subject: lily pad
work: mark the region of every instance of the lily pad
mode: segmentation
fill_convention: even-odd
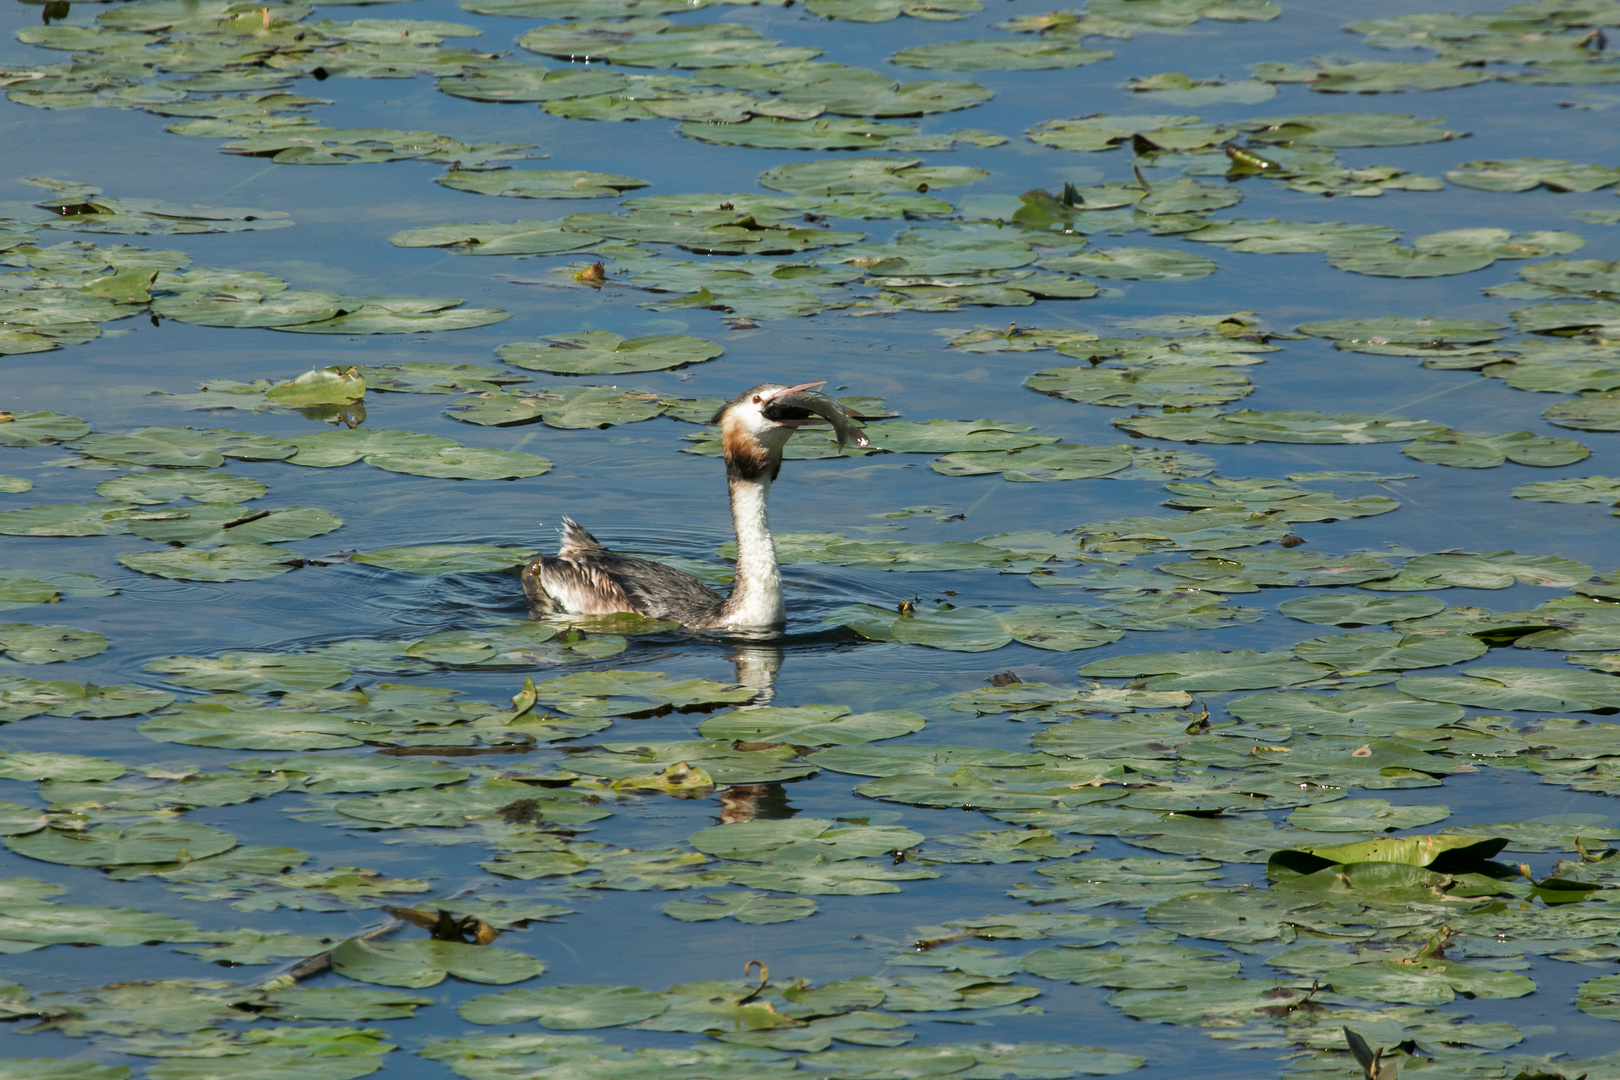
[[[1002,612],[984,608],[921,608],[904,615],[868,606],[849,606],[826,616],[827,623],[844,625],[868,640],[895,641],[960,652],[984,652],[1000,648],[1015,641],[1039,648],[1063,652],[1098,647],[1121,639],[1123,631],[1101,628],[1083,611],[1057,606],[1020,608]]]
[[[197,824],[156,821],[120,827],[112,824],[95,825],[81,832],[48,829],[28,835],[5,837],[3,844],[15,853],[45,862],[82,867],[110,867],[140,864],[183,863],[222,853],[236,846],[235,838],[224,832]]]
[[[683,922],[707,922],[729,917],[748,925],[765,925],[795,921],[811,916],[819,910],[817,903],[808,897],[784,897],[755,892],[725,892],[705,895],[696,900],[680,899],[665,904],[662,910],[664,914]]]
[[[266,485],[254,480],[216,472],[182,473],[152,471],[132,473],[102,482],[95,490],[105,499],[140,505],[156,505],[188,498],[198,502],[237,502],[262,497],[267,491]]]
[[[562,199],[618,197],[625,191],[648,186],[646,181],[620,175],[576,170],[507,170],[492,171],[451,171],[435,179],[437,183],[454,189],[482,194],[523,198]]]
[[[1329,673],[1332,669],[1326,666],[1297,660],[1287,653],[1268,653],[1245,650],[1226,652],[1205,650],[1186,653],[1151,653],[1092,662],[1079,669],[1083,676],[1137,679],[1140,688],[1152,690],[1183,690],[1203,693],[1294,685],[1311,681]]]
[[[551,345],[514,343],[502,346],[497,352],[503,361],[523,368],[570,375],[595,374],[620,374],[669,369],[713,359],[725,351],[719,346],[700,338],[685,336],[662,336],[628,339],[603,331],[587,331],[576,334],[552,335],[546,339]]]
[[[108,639],[101,634],[68,626],[54,626],[23,623],[0,623],[0,652],[13,661],[28,664],[45,664],[84,658],[104,652],[109,646]]]
[[[1188,252],[1163,248],[1114,248],[1090,250],[1074,255],[1042,259],[1040,265],[1048,269],[1097,277],[1130,280],[1185,280],[1203,277],[1215,272],[1216,264],[1203,256]]]
[[[850,715],[851,710],[843,706],[799,706],[790,708],[768,707],[716,715],[699,725],[699,732],[709,739],[731,739],[748,743],[783,743],[799,746],[855,745],[912,733],[924,727],[924,718],[911,713],[895,711]]]
[[[454,223],[404,230],[389,237],[392,245],[407,248],[438,247],[469,255],[546,255],[582,250],[600,243],[604,238],[563,227],[560,222],[542,221]],[[501,174],[470,173],[464,175],[484,177]]]
[[[345,667],[328,659],[292,654],[265,652],[227,652],[215,658],[188,656],[172,656],[151,661],[142,670],[166,675],[168,682],[196,689],[248,693],[278,693],[321,690],[347,681],[351,672]]]
[[[1574,463],[1591,455],[1588,448],[1571,440],[1536,435],[1526,430],[1496,434],[1477,434],[1458,432],[1427,436],[1407,444],[1401,450],[1406,456],[1430,463],[1462,468],[1491,468],[1510,460],[1518,464],[1543,467],[1555,467]]]
[[[427,940],[376,943],[350,938],[331,952],[333,970],[350,978],[382,985],[418,988],[436,985],[452,974],[462,980],[479,983],[507,984],[527,980],[543,973],[546,966],[528,956],[506,949],[447,941]]]
[[[483,544],[443,544],[381,549],[351,555],[351,562],[411,573],[436,575],[452,573],[496,572],[522,565],[535,554],[534,550]]]
[[[1480,160],[1466,163],[1446,172],[1445,179],[1462,186],[1488,191],[1526,191],[1541,187],[1557,192],[1589,192],[1620,182],[1620,169],[1591,165],[1583,165],[1563,160],[1530,157],[1507,160]]]
[[[285,573],[303,564],[298,553],[264,544],[227,544],[209,549],[184,548],[162,551],[127,553],[119,555],[119,563],[132,569],[155,576],[180,580],[221,582],[226,581],[257,580]]]
[[[1620,678],[1595,672],[1537,668],[1481,667],[1468,669],[1464,676],[1416,676],[1400,680],[1396,685],[1403,692],[1419,698],[1487,708],[1551,712],[1620,709]]]
[[[1400,620],[1421,618],[1445,610],[1444,602],[1425,595],[1382,597],[1352,591],[1340,593],[1326,593],[1290,599],[1278,606],[1279,613],[1309,623],[1349,627],[1378,625]]]
[[[620,1026],[653,1017],[665,1011],[667,1004],[662,996],[629,986],[559,986],[530,990],[518,990],[476,998],[462,1005],[458,1011],[465,1021],[480,1024],[507,1024],[537,1019],[543,1028],[554,1030],[582,1030]]]
[[[1048,70],[1084,66],[1112,58],[1114,54],[1111,50],[1088,49],[1074,43],[1057,40],[1026,41],[1000,39],[996,40],[967,40],[902,49],[890,57],[891,62],[908,67],[936,70],[971,71],[996,70]]]

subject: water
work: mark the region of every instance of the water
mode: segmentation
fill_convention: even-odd
[[[499,344],[577,330],[699,335],[726,347],[723,358],[686,369],[591,379],[681,397],[728,397],[754,382],[825,379],[841,393],[880,396],[907,419],[988,417],[1093,446],[1126,441],[1110,422],[1125,412],[1031,394],[1020,385],[1030,371],[1069,362],[1055,355],[947,351],[942,331],[1003,324],[1109,330],[1128,317],[1251,310],[1281,331],[1311,320],[1378,314],[1500,319],[1526,302],[1483,297],[1481,287],[1515,280],[1516,261],[1464,276],[1403,280],[1344,274],[1317,255],[1244,255],[1197,244],[1219,271],[1191,282],[1102,282],[1116,291],[1095,300],[854,319],[836,311],[734,330],[714,311],[652,313],[622,284],[588,292],[551,271],[574,257],[474,258],[387,243],[400,229],[451,221],[546,219],[611,209],[610,201],[495,200],[437,186],[429,162],[304,169],[218,153],[215,140],[167,134],[163,117],[113,109],[38,110],[10,102],[0,109],[1,199],[34,201],[22,175],[83,180],[118,196],[288,211],[298,225],[278,231],[167,237],[41,236],[185,251],[196,265],[257,271],[344,294],[454,296],[513,313],[499,326],[437,334],[335,338],[127,320],[96,342],[4,360],[4,407],[73,413],[105,433],[166,424],[237,428],[287,438],[323,429],[291,412],[185,413],[154,393],[191,393],[202,379],[286,379],[312,366],[420,362],[492,364]],[[1128,150],[1083,155],[1040,147],[1020,134],[1040,120],[1095,113],[1194,112],[1212,121],[1294,113],[1372,110],[1440,115],[1467,140],[1339,152],[1352,168],[1383,164],[1435,176],[1467,160],[1537,156],[1613,163],[1620,137],[1607,112],[1559,107],[1606,89],[1499,83],[1429,94],[1326,95],[1289,83],[1268,103],[1157,110],[1122,88],[1126,77],[1166,71],[1241,79],[1251,63],[1334,54],[1388,60],[1339,30],[1343,20],[1425,11],[1423,3],[1289,4],[1274,23],[1201,22],[1181,33],[1114,42],[1115,60],[1069,71],[956,73],[996,92],[989,105],[920,120],[925,133],[974,126],[1009,136],[1005,146],[915,156],[990,170],[982,183],[938,192],[972,216],[1005,216],[1024,190],[1130,179]],[[579,911],[499,940],[546,963],[539,985],[624,984],[655,990],[694,980],[736,978],[749,959],[815,982],[877,974],[919,927],[1023,906],[1003,894],[1041,864],[933,867],[942,876],[878,896],[820,896],[813,920],[775,925],[673,922],[659,910],[684,892],[587,890],[494,877],[477,868],[490,849],[441,830],[358,831],[297,820],[307,800],[290,794],[184,814],[250,844],[291,845],[313,854],[308,868],[351,866],[431,881],[430,899],[477,892],[544,897]],[[676,452],[692,428],[667,418],[602,430],[473,427],[447,418],[445,396],[369,393],[367,427],[433,433],[473,446],[540,453],[557,464],[547,476],[512,482],[434,480],[355,465],[328,471],[232,460],[227,471],[267,483],[270,505],[322,507],[344,519],[341,532],[286,545],[306,556],[435,542],[547,547],[564,513],[617,549],[709,560],[731,531],[717,460]],[[1397,446],[1200,445],[1227,478],[1358,468],[1416,475],[1379,485],[1317,484],[1347,494],[1386,493],[1400,502],[1398,513],[1294,528],[1317,552],[1507,550],[1614,565],[1608,507],[1512,501],[1511,487],[1557,476],[1618,474],[1612,436],[1553,428],[1539,414],[1561,396],[1524,394],[1472,372],[1425,370],[1415,359],[1341,352],[1311,337],[1246,368],[1257,389],[1232,408],[1355,411],[1421,417],[1470,431],[1525,430],[1581,440],[1593,455],[1570,469],[1451,470],[1403,458]],[[0,567],[96,573],[120,591],[7,616],[97,630],[112,646],[97,656],[51,667],[0,662],[0,675],[163,686],[143,665],[156,657],[252,650],[291,652],[349,638],[408,639],[527,614],[516,580],[503,574],[420,577],[337,561],[260,581],[191,584],[136,575],[116,560],[145,542],[116,537],[3,539]],[[907,574],[806,562],[784,568],[789,615],[771,702],[914,710],[929,721],[910,741],[1026,750],[1037,725],[951,710],[946,699],[1006,670],[1027,682],[1075,683],[1077,666],[1112,655],[1199,649],[1282,649],[1329,631],[1275,615],[1277,603],[1317,590],[1277,587],[1233,598],[1269,616],[1245,627],[1144,633],[1077,655],[1013,645],[982,655],[862,641],[821,621],[845,603],[992,605],[1084,602],[1078,590],[1035,590],[1020,576],[977,571]],[[939,476],[916,454],[787,463],[771,511],[775,530],[929,542],[1166,513],[1162,483],[1100,480],[1043,485]],[[332,99],[314,110],[323,126],[433,130],[467,142],[535,143],[550,156],[518,167],[615,171],[653,182],[643,194],[751,191],[765,168],[833,155],[713,146],[678,136],[673,122],[593,123],[451,97],[422,78],[298,80],[294,91]],[[1145,1078],[1277,1076],[1283,1050],[1234,1050],[1195,1028],[1140,1024],[1104,1002],[1109,990],[1021,976],[1044,1012],[973,1019],[974,1012],[924,1014],[915,1042],[1075,1042],[1141,1054]],[[1570,210],[1614,208],[1613,193],[1405,192],[1327,200],[1250,178],[1240,207],[1214,216],[1385,224],[1414,236],[1451,228],[1563,229],[1586,238],[1580,258],[1611,258],[1616,228],[1570,218]],[[988,0],[990,8],[957,23],[821,21],[796,7],[708,8],[676,22],[737,21],[840,62],[925,79],[884,61],[897,47],[1003,34],[988,24],[1046,9],[1031,0]],[[234,912],[227,903],[186,900],[149,878],[128,882],[3,851],[0,875],[62,884],[64,902],[170,913],[210,931],[243,928],[345,937],[377,923],[378,910]],[[1530,957],[1531,998],[1458,1000],[1446,1009],[1515,1024],[1526,1037],[1513,1053],[1599,1056],[1616,1045],[1610,1023],[1572,1008],[1575,985],[1611,970]],[[40,995],[135,979],[261,980],[271,967],[214,968],[167,947],[53,947],[9,957],[6,978]],[[1486,769],[1427,788],[1352,793],[1451,807],[1450,827],[1577,813],[1617,818],[1608,797],[1544,785],[1530,772]],[[157,743],[136,732],[137,718],[90,721],[36,717],[5,726],[0,749],[91,754],[130,766],[179,761],[214,771],[256,753]],[[931,837],[999,826],[983,814],[872,801],[852,792],[860,779],[828,770],[769,793],[759,814],[902,824]],[[721,796],[681,799],[626,795],[585,839],[640,849],[676,848],[723,817]],[[403,1048],[385,1060],[387,1076],[447,1076],[445,1065],[409,1053],[433,1038],[538,1028],[477,1028],[456,1016],[455,1006],[499,989],[451,979],[422,992],[439,1004],[379,1026]],[[636,639],[616,658],[533,670],[536,681],[574,669],[629,669],[732,682],[737,646],[667,632]],[[74,456],[51,446],[3,451],[0,471],[32,479],[33,491],[0,497],[0,509],[85,500],[113,472],[63,467]],[[469,14],[442,0],[321,9],[315,17],[445,19],[479,27],[473,47],[500,50],[540,21]],[[0,1057],[86,1057],[140,1068],[150,1061],[56,1033],[28,1034],[26,1021],[0,1027]],[[478,701],[505,701],[527,672],[505,668],[357,679],[451,687]],[[704,712],[624,720],[582,742],[693,739]],[[1530,609],[1560,591],[1522,586],[1437,593],[1448,605]],[[10,40],[41,8],[4,6],[0,68],[65,59]],[[447,758],[484,769],[567,766],[556,744],[520,757]],[[615,1029],[592,1032],[625,1047],[693,1045],[702,1036]],[[1559,667],[1558,653],[1502,649],[1479,663]],[[1092,246],[1193,247],[1136,232]],[[42,807],[32,783],[5,781],[0,799]],[[1229,863],[1223,884],[1265,881],[1258,864]],[[1090,857],[1145,854],[1120,840],[1098,836]],[[917,505],[945,506],[954,520],[880,515]],[[879,242],[909,222],[848,223]],[[77,4],[64,22],[89,26],[103,6]],[[1521,855],[1539,877],[1563,854]],[[1263,959],[1217,945],[1262,979]],[[1232,694],[1203,694],[1217,714]],[[358,985],[328,973],[310,985]],[[534,387],[570,381],[534,372]]]

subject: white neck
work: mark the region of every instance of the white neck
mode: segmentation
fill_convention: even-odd
[[[725,626],[738,629],[781,627],[785,620],[785,611],[781,590],[780,574],[768,525],[768,500],[770,481],[766,476],[756,480],[730,479],[730,498],[737,543],[736,575],[733,589],[724,606]]]

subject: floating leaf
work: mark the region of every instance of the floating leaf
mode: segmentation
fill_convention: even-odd
[[[583,1030],[619,1026],[647,1019],[665,1011],[667,1004],[662,996],[629,986],[559,986],[530,990],[518,990],[476,998],[462,1005],[458,1011],[465,1021],[480,1024],[507,1024],[537,1019],[542,1027],[554,1030]]]
[[[473,572],[497,572],[521,565],[535,554],[533,550],[482,544],[441,544],[381,549],[353,554],[351,562],[417,574],[439,574]]]
[[[236,846],[235,839],[224,832],[197,824],[155,821],[121,827],[110,824],[95,825],[81,832],[48,829],[28,835],[7,837],[3,842],[7,848],[26,857],[67,866],[106,867],[145,864],[183,863],[222,853]]]
[[[1607,431],[1620,430],[1620,393],[1583,393],[1576,397],[1551,406],[1543,414],[1550,423],[1558,426],[1580,430]]]
[[[440,247],[471,255],[547,255],[581,250],[599,244],[603,238],[563,227],[560,222],[538,221],[455,223],[404,230],[389,237],[392,245],[407,248]],[[467,173],[458,175],[484,177],[500,176],[500,173]]]
[[[1557,192],[1589,192],[1620,182],[1620,169],[1578,164],[1563,160],[1530,157],[1507,160],[1480,160],[1466,163],[1446,172],[1445,178],[1455,184],[1486,191],[1527,191],[1542,186]]]
[[[616,197],[627,191],[648,186],[646,181],[614,174],[572,170],[507,170],[492,171],[451,171],[436,178],[436,182],[454,189],[482,194],[524,198],[559,199]]]
[[[119,562],[131,569],[154,576],[191,581],[224,581],[257,580],[282,574],[302,564],[302,558],[294,552],[268,545],[256,544],[227,544],[213,549],[180,548],[165,551],[126,553],[119,556]]]
[[[970,40],[912,47],[900,50],[890,57],[891,62],[902,66],[935,70],[972,71],[995,70],[1047,70],[1083,66],[1109,59],[1115,54],[1111,51],[1082,48],[1078,44],[1057,40],[1023,41],[1000,39],[996,40]]]
[[[79,659],[104,652],[109,646],[108,639],[101,634],[68,626],[44,626],[26,623],[0,623],[0,653],[17,662],[28,664],[45,664]]]
[[[1552,712],[1565,711],[1595,711],[1620,708],[1620,679],[1602,673],[1535,668],[1484,667],[1468,669],[1464,676],[1419,676],[1403,679],[1395,685],[1404,692],[1424,699],[1488,708]]]
[[[1285,653],[1268,653],[1245,650],[1226,652],[1204,650],[1186,653],[1150,653],[1093,662],[1082,667],[1079,672],[1084,676],[1136,678],[1143,689],[1211,692],[1293,685],[1313,680],[1329,673],[1331,669],[1322,665],[1302,662]]]
[[[807,897],[781,897],[755,892],[709,893],[696,900],[675,900],[665,904],[662,910],[664,914],[683,922],[705,922],[731,917],[746,925],[765,925],[795,921],[811,916],[818,911],[817,903]]]
[[[330,660],[301,655],[265,652],[227,652],[215,658],[173,656],[150,661],[142,670],[168,675],[167,681],[177,685],[206,690],[248,693],[285,692],[321,690],[347,681],[350,675],[349,669]]]
[[[1124,448],[1080,446],[1059,443],[1011,450],[958,452],[942,456],[930,464],[933,471],[952,476],[1002,474],[1007,480],[1015,482],[1035,482],[1080,479],[1117,474],[1131,465],[1134,456]]]
[[[561,374],[619,374],[667,369],[712,359],[722,354],[722,347],[699,338],[684,336],[663,336],[627,339],[602,331],[588,331],[577,334],[553,335],[546,339],[555,344],[541,345],[514,343],[502,346],[497,352],[501,359],[518,367]]]
[[[128,474],[100,483],[95,491],[105,499],[140,505],[155,505],[187,498],[198,502],[217,503],[233,503],[262,497],[267,491],[266,486],[258,481],[222,473],[178,473],[153,471]]]
[[[469,982],[507,984],[526,980],[544,973],[544,965],[528,956],[505,949],[446,941],[427,940],[375,943],[350,938],[331,952],[333,969],[343,975],[364,982],[413,988],[437,985],[450,975]]]
[[[1098,647],[1118,640],[1123,634],[1121,630],[1099,628],[1086,612],[1058,606],[1016,608],[1005,613],[983,608],[953,608],[921,609],[906,615],[867,606],[850,606],[826,616],[827,623],[844,625],[868,640],[901,642],[960,652],[983,652],[1000,648],[1015,641],[1048,650],[1069,651]]]
[[[1350,627],[1379,625],[1400,620],[1421,618],[1444,610],[1445,604],[1437,599],[1421,595],[1381,597],[1350,591],[1342,593],[1325,593],[1291,599],[1278,606],[1279,614],[1310,623]]]
[[[1510,460],[1522,465],[1553,467],[1571,464],[1590,455],[1588,448],[1571,440],[1536,435],[1525,431],[1486,435],[1457,432],[1427,436],[1407,444],[1401,450],[1406,456],[1429,463],[1464,468],[1491,468]]]
[[[699,725],[699,732],[709,739],[731,739],[748,743],[783,743],[800,746],[850,745],[897,737],[920,730],[924,724],[923,718],[911,713],[895,711],[851,715],[845,706],[799,706],[791,708],[768,707],[716,715]]]

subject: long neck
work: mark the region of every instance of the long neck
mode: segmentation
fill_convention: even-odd
[[[727,625],[739,627],[777,627],[786,620],[781,590],[780,574],[768,525],[768,499],[771,481],[767,474],[748,480],[733,474],[729,479],[731,509],[737,541],[736,583],[723,608]]]

